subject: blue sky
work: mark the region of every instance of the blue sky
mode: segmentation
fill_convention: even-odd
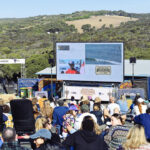
[[[34,16],[43,15],[63,14],[71,13],[76,11],[89,10],[123,10],[127,12],[140,13],[150,13],[150,0],[0,0],[0,18],[18,18]]]

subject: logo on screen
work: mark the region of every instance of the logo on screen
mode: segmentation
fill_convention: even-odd
[[[95,71],[96,75],[111,75],[111,66],[96,66]]]
[[[59,45],[58,47],[58,51],[59,50],[69,51],[70,50],[70,46],[68,45]]]

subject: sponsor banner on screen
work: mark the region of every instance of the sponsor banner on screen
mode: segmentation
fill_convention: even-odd
[[[92,81],[113,82],[123,82],[124,71],[124,67],[123,63],[124,63],[123,57],[124,59],[123,52],[123,43],[57,43],[56,45],[57,65],[57,79],[60,80],[64,80],[85,81]]]

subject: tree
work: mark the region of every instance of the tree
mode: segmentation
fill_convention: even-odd
[[[89,32],[91,29],[91,24],[86,24],[81,27],[81,28],[83,31],[84,32]]]

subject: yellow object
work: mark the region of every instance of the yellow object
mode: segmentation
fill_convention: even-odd
[[[40,110],[43,106],[43,102],[48,99],[46,98],[40,98],[38,101],[40,108]]]
[[[6,121],[5,122],[6,127],[10,127],[13,128],[14,127],[12,115],[10,114],[5,115],[8,117],[8,120]]]
[[[127,101],[128,109],[129,109],[133,102],[133,100],[131,99],[127,99]]]

